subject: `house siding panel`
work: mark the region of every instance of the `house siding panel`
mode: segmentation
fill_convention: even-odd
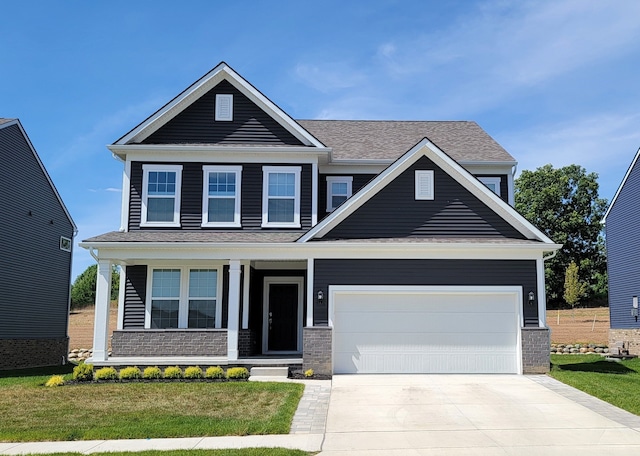
[[[529,305],[525,300],[529,291],[537,289],[536,262],[532,260],[440,260],[432,259],[418,260],[396,259],[361,259],[351,260],[329,259],[327,260],[315,260],[314,271],[314,292],[321,290],[328,296],[328,286],[333,285],[418,285],[443,286],[447,285],[474,286],[523,286],[523,313],[526,326],[538,326],[537,304]],[[317,301],[314,306],[314,325],[328,325],[328,298],[321,307]]]
[[[24,136],[18,124],[0,128],[0,156],[5,158],[0,169],[0,180],[3,186],[3,197],[0,201],[0,231],[3,241],[3,252],[0,258],[0,339],[29,339],[60,340],[67,338],[71,265],[72,253],[59,249],[61,236],[73,239],[73,226]],[[56,358],[53,364],[61,362],[61,358]]]
[[[612,329],[629,329],[634,328],[640,330],[640,325],[631,314],[633,296],[640,296],[640,239],[637,235],[637,228],[640,221],[640,165],[637,161],[619,193],[613,206],[610,210],[606,220],[606,241],[608,264],[610,323]]]
[[[303,145],[300,141],[227,81],[223,81],[201,97],[158,130],[141,142],[147,144],[257,144],[280,145]],[[214,115],[216,94],[233,94],[233,121],[214,121]]]
[[[525,237],[430,160],[424,156],[366,202],[345,220],[327,234],[323,239],[355,239],[378,238],[424,237],[495,237],[521,239]],[[415,170],[434,170],[434,200],[415,200]],[[380,214],[384,214],[385,219],[390,223],[379,224]]]
[[[145,316],[146,291],[147,275],[147,266],[143,265],[127,266],[126,272],[123,326],[124,329],[144,328]]]
[[[201,228],[202,219],[203,165],[214,165],[218,163],[183,163],[180,212],[181,230],[210,230],[215,228]],[[242,229],[260,229],[262,222],[262,206],[263,164],[233,164],[242,166],[241,211]],[[131,162],[129,220],[129,230],[139,230],[141,220],[143,172],[143,162]],[[302,228],[311,228],[312,189],[312,167],[309,163],[303,165],[287,163],[268,166],[301,166],[301,222]],[[176,229],[172,228],[153,227],[143,229],[150,230]]]

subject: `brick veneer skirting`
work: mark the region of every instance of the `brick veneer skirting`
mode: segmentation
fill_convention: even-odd
[[[69,337],[63,337],[61,338],[39,339],[0,339],[0,370],[59,365],[66,364],[69,346]]]
[[[243,329],[239,330],[238,337],[238,349],[240,357],[248,357],[254,355],[256,352],[256,333],[250,329]]]
[[[609,348],[611,351],[616,344],[617,343],[629,342],[629,353],[640,356],[640,329],[609,329]]]
[[[332,375],[332,327],[305,327],[303,330],[303,370],[313,369],[316,374],[325,375]]]
[[[126,330],[114,331],[111,342],[112,356],[227,356],[227,329],[217,330]]]
[[[549,372],[550,366],[550,330],[547,328],[527,327],[521,329],[522,343],[522,361],[524,374],[540,374]]]

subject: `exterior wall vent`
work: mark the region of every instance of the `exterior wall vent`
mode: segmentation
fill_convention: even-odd
[[[415,170],[415,200],[434,200],[434,170]]]
[[[215,115],[215,121],[233,121],[233,94],[216,94]]]
[[[59,246],[61,250],[69,252],[71,252],[72,247],[72,243],[71,239],[63,236],[60,237],[60,242]]]

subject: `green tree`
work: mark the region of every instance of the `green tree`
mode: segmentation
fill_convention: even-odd
[[[563,296],[565,301],[574,309],[581,299],[586,293],[588,289],[587,284],[580,281],[579,274],[579,268],[576,263],[572,261],[567,268],[565,273],[564,288],[564,292]]]
[[[578,266],[581,281],[588,285],[587,299],[602,292],[602,277],[606,277],[606,259],[601,221],[608,202],[598,196],[598,177],[596,173],[587,173],[583,167],[575,164],[556,169],[549,164],[532,171],[524,170],[515,182],[515,207],[523,216],[541,230],[554,241],[564,245],[554,258],[545,262],[545,270],[548,300],[552,304],[561,304],[563,300],[564,277],[566,269],[572,261]]]
[[[95,264],[90,266],[82,273],[77,277],[72,286],[71,293],[71,309],[77,309],[93,305],[95,302],[97,277],[97,265]],[[112,274],[111,293],[110,300],[117,299],[119,287],[119,271],[117,267],[113,266]]]

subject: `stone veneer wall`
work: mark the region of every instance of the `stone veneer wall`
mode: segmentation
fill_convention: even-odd
[[[332,327],[305,327],[303,330],[303,372],[312,368],[317,375],[332,375]]]
[[[69,345],[69,337],[62,338],[40,339],[0,339],[0,370],[7,369],[15,369],[46,366],[61,365],[66,364]]]
[[[614,348],[617,343],[629,342],[629,353],[631,354],[640,356],[640,329],[610,329],[608,338],[609,342],[609,349],[612,353],[616,350]]]
[[[248,357],[254,355],[256,351],[256,333],[250,329],[243,329],[239,330],[238,339],[238,349],[240,357]]]
[[[521,328],[522,344],[522,352],[523,374],[541,374],[549,372],[550,368],[550,332],[549,328],[530,327]]]
[[[171,330],[126,330],[114,331],[111,342],[112,356],[227,356],[227,329],[213,330]]]

